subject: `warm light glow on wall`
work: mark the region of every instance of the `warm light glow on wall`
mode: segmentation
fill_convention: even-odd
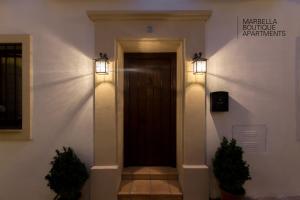
[[[107,65],[107,73],[95,73],[95,83],[96,87],[101,84],[106,83],[108,83],[113,84],[114,82],[115,75],[114,71],[115,63],[114,61],[110,61]]]
[[[188,85],[195,84],[200,85],[198,84],[202,85],[205,84],[205,78],[206,73],[194,73],[193,68],[193,62],[192,62],[189,60],[187,60],[185,64],[186,68],[186,74],[185,72],[186,80],[186,81]]]

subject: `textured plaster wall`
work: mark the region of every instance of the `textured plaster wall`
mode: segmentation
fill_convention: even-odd
[[[86,16],[86,10],[124,9],[135,10],[212,9],[213,15],[206,25],[206,55],[209,59],[209,68],[207,77],[208,91],[227,90],[231,93],[230,113],[210,115],[207,111],[207,163],[209,164],[221,137],[231,135],[231,127],[235,124],[266,124],[268,129],[267,152],[259,154],[246,153],[245,157],[251,166],[253,180],[246,185],[249,196],[288,196],[299,195],[300,143],[296,141],[295,94],[296,37],[300,36],[300,2],[296,0],[257,0],[249,1],[230,0],[226,1],[216,0],[97,0],[82,1],[78,0],[2,0],[0,4],[0,34],[28,33],[33,35],[33,92],[33,140],[26,142],[0,142],[0,199],[7,200],[30,199],[34,200],[51,199],[53,195],[46,186],[44,176],[49,168],[49,162],[56,148],[66,145],[71,145],[87,165],[91,166],[93,162],[93,79],[91,58],[94,58],[94,32],[93,25]],[[289,34],[283,39],[236,39],[236,16],[261,17],[277,17]],[[212,188],[212,195],[217,194]]]
[[[210,60],[207,81],[209,91],[226,90],[230,92],[230,113],[216,114],[207,113],[207,157],[209,163],[222,136],[232,136],[232,125],[247,124],[265,124],[267,128],[267,151],[263,153],[246,153],[245,157],[249,164],[253,180],[246,184],[248,194],[255,197],[260,196],[292,196],[299,195],[300,161],[298,157],[300,150],[300,144],[296,137],[295,98],[295,77],[296,57],[300,57],[296,53],[296,39],[300,33],[300,27],[298,22],[300,18],[300,1],[259,1],[246,1],[242,3],[229,4],[224,3],[215,7],[213,16],[207,25],[206,52]],[[282,28],[287,31],[287,37],[274,39],[256,38],[237,38],[236,27],[236,16],[242,17],[277,18]]]
[[[93,79],[91,58],[94,54],[93,26],[87,18],[84,10],[71,9],[53,1],[0,1],[0,34],[9,34],[28,33],[32,35],[33,66],[33,93],[32,141],[6,142],[0,141],[0,199],[4,200],[33,199],[31,200],[53,199],[54,195],[47,187],[44,177],[50,168],[49,162],[53,158],[55,149],[64,146],[71,146],[88,166],[92,166],[93,158]]]

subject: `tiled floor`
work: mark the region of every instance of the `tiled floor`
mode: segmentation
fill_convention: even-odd
[[[123,174],[123,179],[121,183],[120,188],[118,195],[119,200],[182,200],[183,195],[180,188],[177,178],[178,176],[176,168],[158,167],[143,167],[139,168],[135,167],[129,168],[124,169]]]

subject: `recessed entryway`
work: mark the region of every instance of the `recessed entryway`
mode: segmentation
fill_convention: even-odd
[[[170,12],[120,12],[98,12],[89,12],[90,18],[95,21],[95,44],[97,53],[104,52],[109,56],[109,73],[105,75],[95,75],[95,165],[92,169],[91,199],[97,199],[116,200],[125,160],[124,147],[125,142],[124,119],[125,115],[124,110],[124,80],[125,76],[124,61],[124,53],[157,53],[176,52],[176,166],[179,182],[182,187],[185,200],[208,199],[208,170],[205,162],[205,76],[192,74],[192,57],[195,52],[204,52],[204,25],[210,14],[206,11]],[[149,25],[155,28],[151,34],[146,31]]]
[[[124,166],[169,166],[176,167],[176,53],[125,53],[124,58]]]

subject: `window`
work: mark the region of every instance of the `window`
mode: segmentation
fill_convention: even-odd
[[[0,129],[22,129],[22,43],[0,43]]]
[[[0,140],[16,140],[20,139],[23,140],[30,139],[31,133],[31,66],[30,62],[31,58],[30,51],[30,35],[0,35]]]

